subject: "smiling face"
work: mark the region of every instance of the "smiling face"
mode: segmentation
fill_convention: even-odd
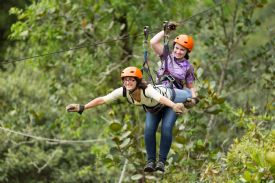
[[[123,85],[125,86],[126,90],[132,91],[136,88],[137,84],[137,82],[135,78],[133,77],[124,77],[122,81],[123,81]]]
[[[177,43],[175,43],[173,51],[174,57],[178,59],[183,59],[184,57],[188,51],[186,48]]]

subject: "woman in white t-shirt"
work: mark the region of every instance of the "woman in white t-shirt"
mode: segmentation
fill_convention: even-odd
[[[183,103],[188,98],[192,97],[191,91],[187,89],[185,90],[173,89],[162,86],[153,86],[150,84],[146,84],[142,79],[142,73],[139,68],[133,67],[126,67],[121,73],[121,77],[123,84],[123,86],[114,90],[110,93],[105,96],[99,97],[92,100],[88,103],[84,105],[76,104],[71,104],[66,107],[67,112],[77,112],[81,114],[84,110],[92,108],[99,105],[113,101],[121,97],[125,97],[131,103],[135,105],[140,105],[144,107],[147,112],[146,117],[146,121],[150,120],[149,113],[152,115],[157,114],[162,117],[162,127],[161,132],[162,136],[161,141],[160,152],[163,156],[167,156],[171,146],[172,136],[172,131],[173,125],[176,119],[174,119],[175,113],[183,113],[185,110]],[[145,171],[150,172],[155,170],[155,162],[148,162],[145,167]],[[156,128],[159,126],[155,124],[151,127]],[[148,144],[147,142],[146,146],[150,145],[155,146],[157,144]],[[145,130],[145,140],[148,135]],[[148,154],[153,152],[147,152]],[[162,115],[158,114],[162,113]]]

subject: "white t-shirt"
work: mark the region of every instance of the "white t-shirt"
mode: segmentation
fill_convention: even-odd
[[[147,88],[143,92],[142,88],[140,93],[141,95],[141,101],[139,102],[135,100],[130,96],[129,91],[126,90],[126,96],[129,102],[135,105],[145,105],[149,107],[151,107],[155,106],[159,103],[161,95],[162,96],[164,96],[171,100],[172,96],[172,90],[161,85],[158,85],[154,88],[151,84],[148,84]],[[123,97],[123,87],[121,87],[116,89],[102,98],[106,103],[108,103],[117,99],[121,97]],[[144,94],[145,92],[145,96]]]

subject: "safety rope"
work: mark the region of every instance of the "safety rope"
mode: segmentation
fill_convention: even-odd
[[[149,30],[149,26],[145,26],[144,29],[144,40],[143,44],[144,50],[144,60],[143,65],[141,70],[142,72],[145,71],[149,77],[149,79],[153,84],[155,87],[155,83],[151,73],[150,68],[148,62],[148,44]]]
[[[168,26],[169,22],[168,21],[164,21],[163,25],[164,35],[164,40],[163,38],[164,45],[168,45],[169,43],[169,33]]]
[[[38,136],[37,136],[30,134],[17,131],[6,128],[0,126],[0,129],[6,132],[14,133],[14,134],[26,137],[29,137],[35,139],[39,141],[44,141],[53,142],[61,144],[68,144],[85,143],[91,143],[100,142],[104,142],[108,139],[98,139],[82,140],[68,140],[58,139],[54,139]]]
[[[168,69],[168,64],[167,57],[170,56],[165,54],[168,54],[169,52],[169,32],[168,28],[169,30],[168,26],[169,22],[168,21],[164,21],[163,28],[164,33],[164,37],[163,41],[165,52],[164,50],[165,55],[164,55],[163,55],[165,62],[164,70],[164,74],[168,74],[166,75],[170,74],[169,70]]]

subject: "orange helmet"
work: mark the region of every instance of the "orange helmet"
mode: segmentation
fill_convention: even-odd
[[[121,78],[123,79],[125,77],[135,77],[139,79],[142,79],[142,74],[141,70],[136,67],[128,67],[124,69],[121,73]]]
[[[184,36],[183,34],[178,36],[174,39],[174,43],[177,43],[184,47],[188,49],[189,52],[191,52],[194,45],[193,38],[191,36],[185,35]]]

